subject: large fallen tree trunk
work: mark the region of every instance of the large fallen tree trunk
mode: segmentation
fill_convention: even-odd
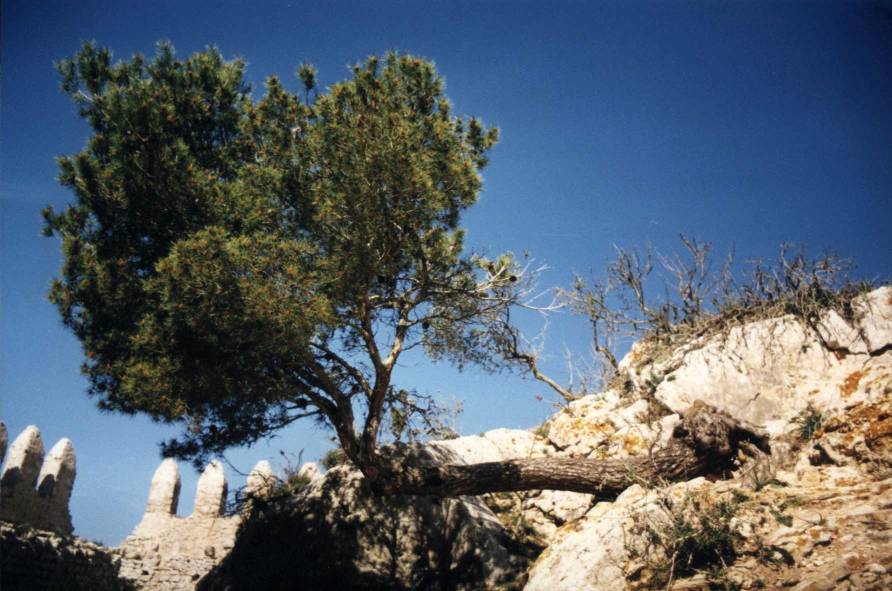
[[[646,456],[616,460],[594,460],[586,458],[531,458],[462,465],[456,464],[423,466],[393,459],[389,465],[363,470],[378,494],[408,494],[441,496],[474,495],[496,492],[548,489],[592,493],[603,499],[612,499],[633,484],[647,482],[678,481],[706,475],[719,475],[729,472],[739,451],[749,455],[769,450],[767,436],[755,427],[748,425],[698,400],[687,411],[666,447]]]

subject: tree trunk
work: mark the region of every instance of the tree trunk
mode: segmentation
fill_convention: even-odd
[[[459,464],[422,466],[395,461],[377,469],[363,470],[378,494],[406,494],[442,496],[473,495],[496,492],[549,489],[591,493],[602,499],[613,499],[632,484],[687,480],[698,476],[723,474],[729,471],[738,452],[753,453],[754,448],[768,451],[768,437],[754,427],[742,423],[722,412],[697,400],[687,411],[666,447],[650,455],[618,460],[596,460],[569,457],[520,459],[464,465]]]

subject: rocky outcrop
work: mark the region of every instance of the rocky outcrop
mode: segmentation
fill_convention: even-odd
[[[696,398],[719,407],[740,419],[769,427],[774,455],[743,466],[733,480],[714,482],[699,479],[666,487],[630,487],[612,503],[599,503],[557,530],[531,569],[526,591],[587,591],[624,589],[791,588],[799,591],[886,589],[892,587],[892,348],[892,289],[885,287],[856,300],[848,321],[834,312],[826,313],[813,330],[791,317],[758,321],[666,352],[638,344],[621,364],[627,378],[627,391],[578,400],[552,420],[548,439],[578,454],[615,457],[627,453],[616,439],[617,434],[642,433],[644,441],[662,445],[653,432],[655,425],[672,422],[671,414],[655,420],[650,412],[597,414],[597,410],[616,398],[630,410],[647,400],[683,413]],[[694,558],[670,538],[680,529],[697,542]],[[726,517],[701,540],[693,532],[719,513]],[[720,545],[719,560],[708,560],[712,548],[702,540]]]
[[[660,351],[646,345],[637,345],[621,364],[621,369],[639,388],[651,390],[655,398],[676,412],[684,412],[693,401],[699,399],[731,414],[736,418],[764,426],[772,435],[778,436],[790,430],[794,420],[809,407],[825,412],[838,411],[859,403],[869,403],[887,396],[892,367],[892,287],[887,286],[873,291],[853,301],[851,318],[845,319],[835,311],[826,312],[811,328],[793,316],[768,319],[730,328],[720,334],[695,340],[671,351]]]
[[[527,561],[520,549],[507,534],[499,520],[479,498],[464,497],[448,499],[406,496],[378,497],[369,489],[360,473],[349,466],[342,465],[313,480],[296,496],[274,500],[256,508],[244,525],[232,553],[198,585],[202,591],[253,589],[389,589],[464,590],[493,589],[521,589]],[[449,454],[442,449],[431,454]]]
[[[700,479],[663,489],[630,488],[613,503],[599,503],[579,522],[561,529],[531,570],[526,591],[583,591],[664,588],[685,589],[729,588],[790,588],[802,591],[841,589],[889,589],[892,583],[892,479],[866,480],[855,470],[823,466],[801,473],[778,471],[772,484],[754,492],[745,480],[713,483]],[[671,584],[666,585],[673,559],[682,548],[670,540],[671,526],[697,529],[705,512],[723,502],[730,512],[726,530],[704,540],[716,544],[730,542],[723,560],[691,570],[678,559]],[[701,558],[708,557],[716,548],[696,546]]]
[[[475,463],[524,458],[567,457],[601,460],[648,456],[666,446],[681,418],[696,399],[720,408],[736,419],[768,428],[773,455],[741,462],[731,480],[700,479],[664,486],[652,481],[633,485],[612,502],[598,502],[592,494],[558,491],[530,491],[444,499],[416,496],[375,496],[359,472],[345,464],[322,474],[316,464],[306,464],[285,487],[267,462],[260,462],[248,477],[242,514],[225,514],[228,483],[221,464],[212,461],[199,479],[194,510],[187,518],[176,516],[181,481],[176,463],[166,459],[154,474],[143,519],[119,549],[111,553],[73,538],[32,529],[36,527],[71,532],[68,502],[76,470],[70,441],[60,440],[45,458],[39,431],[31,426],[11,444],[1,480],[0,516],[24,525],[4,524],[4,588],[24,572],[18,564],[37,564],[46,557],[48,577],[38,588],[54,589],[69,576],[74,588],[95,574],[95,589],[135,588],[161,591],[263,589],[505,589],[589,591],[623,589],[789,588],[797,591],[892,589],[892,370],[892,288],[885,287],[855,300],[846,314],[828,311],[807,326],[792,316],[754,321],[671,348],[637,344],[621,363],[621,376],[605,392],[573,401],[534,431],[498,429],[474,436],[390,449],[420,463]],[[0,454],[6,447],[6,430],[0,422]]]

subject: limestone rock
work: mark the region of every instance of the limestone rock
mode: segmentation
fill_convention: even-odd
[[[514,429],[501,428],[485,432],[482,437],[492,443],[497,449],[502,459],[512,459],[549,456],[554,451],[550,445],[530,431]]]
[[[551,421],[548,438],[564,455],[583,456],[600,459],[629,457],[646,453],[653,447],[660,447],[667,442],[679,417],[673,414],[667,415],[665,410],[655,408],[652,401],[635,396],[625,395],[614,390],[610,390],[600,395],[590,395],[570,403],[567,408],[556,415]]]
[[[684,507],[686,521],[697,524],[698,514],[710,502],[724,501],[732,504],[733,518],[727,521],[726,538],[734,545],[732,554],[724,558],[726,566],[715,571],[729,586],[744,589],[767,588],[876,590],[890,588],[892,575],[889,532],[892,528],[892,478],[888,474],[865,475],[864,465],[813,465],[807,462],[793,471],[777,470],[771,482],[753,490],[746,473],[731,481],[709,482],[702,478],[661,489],[647,490],[637,485],[629,488],[612,503],[597,503],[584,517],[559,529],[531,569],[525,591],[597,591],[652,588],[649,569],[665,550],[652,539],[653,528],[642,527],[642,523],[667,523],[678,507]],[[675,581],[672,589],[705,589],[708,582],[702,575]]]
[[[476,463],[500,461],[503,457],[500,452],[499,448],[490,440],[484,437],[478,436],[466,436],[454,439],[438,441],[430,443],[429,446],[433,448],[445,451],[447,455],[460,458],[467,463]]]
[[[854,303],[855,317],[848,321],[835,312],[827,312],[818,325],[817,334],[792,316],[763,320],[732,328],[726,333],[690,343],[656,360],[645,360],[642,346],[635,347],[620,365],[639,388],[653,387],[655,397],[674,411],[683,413],[694,400],[700,399],[730,413],[736,418],[763,426],[775,437],[794,429],[794,422],[809,406],[825,413],[837,411],[862,403],[872,403],[886,396],[892,385],[892,288],[884,287],[865,295]]]
[[[863,339],[866,341],[869,351],[874,354],[886,347],[892,343],[892,286],[887,285],[871,292],[855,303],[855,315],[868,320],[860,323],[860,327]]]
[[[436,499],[431,497],[405,496],[378,497],[369,490],[361,474],[347,464],[330,469],[323,477],[312,482],[295,497],[281,500],[253,515],[244,525],[232,553],[198,585],[201,590],[276,588],[341,589],[345,588],[430,589],[519,589],[527,560],[513,551],[501,523],[479,498]]]

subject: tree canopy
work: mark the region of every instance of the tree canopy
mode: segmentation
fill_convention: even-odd
[[[83,344],[87,360],[83,368],[103,410],[146,413],[158,420],[184,423],[184,437],[166,444],[166,453],[197,459],[260,438],[300,417],[315,416],[333,426],[347,455],[356,461],[372,456],[387,407],[408,401],[391,379],[399,354],[420,344],[434,357],[493,366],[500,342],[517,335],[503,322],[522,289],[523,275],[510,254],[491,260],[464,253],[460,215],[478,199],[482,170],[498,133],[474,118],[455,117],[434,64],[416,57],[392,53],[352,66],[352,77],[321,92],[312,66],[298,67],[299,90],[291,91],[276,77],[267,78],[264,96],[256,101],[244,79],[245,63],[225,60],[214,47],[182,60],[163,42],[154,57],[113,62],[109,51],[88,42],[74,57],[57,63],[63,86],[93,130],[84,150],[59,159],[60,182],[73,191],[77,201],[61,212],[45,210],[46,232],[63,238],[64,267],[49,296]]]
[[[199,462],[230,447],[253,442],[298,419],[312,417],[333,428],[345,454],[379,492],[451,495],[548,487],[615,494],[649,471],[680,479],[730,461],[739,441],[760,437],[714,409],[697,407],[661,455],[630,464],[573,458],[535,458],[471,465],[411,466],[378,450],[384,422],[399,432],[415,413],[429,419],[426,407],[393,381],[397,360],[409,349],[422,346],[430,357],[492,369],[514,366],[527,370],[568,399],[573,395],[538,370],[536,354],[525,347],[510,314],[530,295],[531,275],[509,253],[490,259],[464,252],[461,214],[478,200],[482,170],[498,133],[474,118],[455,117],[433,63],[394,52],[351,67],[352,77],[321,92],[310,64],[298,67],[299,90],[290,92],[277,77],[268,77],[264,96],[256,101],[244,79],[244,62],[226,61],[213,47],[181,61],[164,42],[150,61],[139,55],[113,64],[110,52],[87,42],[75,56],[57,63],[63,87],[93,130],[82,152],[59,158],[60,182],[74,192],[75,202],[61,212],[45,209],[46,233],[62,237],[64,268],[49,293],[66,323],[83,343],[91,392],[104,410],[145,414],[184,426],[181,436],[164,444],[164,453]]]

